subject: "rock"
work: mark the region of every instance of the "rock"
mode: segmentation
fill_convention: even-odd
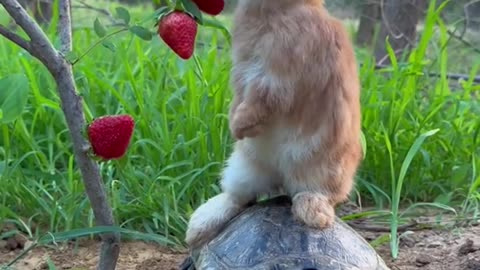
[[[33,245],[35,243],[33,241],[27,240],[24,244],[23,249],[27,249]]]
[[[435,241],[430,243],[427,245],[427,248],[436,248],[443,247],[443,243],[439,241]]]
[[[422,254],[418,256],[415,261],[416,265],[421,267],[429,264],[433,262],[434,260],[435,259],[431,256],[426,254]]]
[[[47,270],[49,267],[47,262],[45,261],[46,262],[42,262],[39,266],[38,265],[36,269],[43,270]]]
[[[0,249],[2,249],[6,248],[7,244],[7,241],[3,240],[0,240]]]
[[[410,236],[405,236],[400,239],[400,243],[401,247],[406,247],[411,248],[415,246],[417,242],[415,238]]]
[[[16,234],[14,237],[15,241],[17,242],[17,246],[19,249],[23,249],[25,245],[26,241],[27,243],[27,238],[21,234]]]
[[[73,268],[73,264],[69,263],[65,263],[61,265],[62,268],[60,269],[72,269]]]
[[[6,248],[9,250],[13,250],[17,249],[18,245],[17,240],[16,242],[15,238],[9,238],[7,241]]]
[[[424,242],[418,242],[416,245],[416,247],[424,248],[426,246]]]
[[[461,245],[458,251],[458,255],[460,256],[464,256],[470,253],[474,252],[479,249],[477,248],[476,247],[475,249],[473,240],[469,239],[467,239],[464,244]]]
[[[479,270],[480,268],[480,261],[475,259],[471,259],[469,260],[468,260],[463,264],[461,269],[464,270]]]

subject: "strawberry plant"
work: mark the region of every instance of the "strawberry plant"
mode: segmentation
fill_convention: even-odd
[[[157,29],[151,29],[151,27],[137,24],[132,24],[131,20],[131,16],[128,10],[122,7],[117,7],[115,16],[120,22],[116,24],[117,29],[109,33],[105,26],[101,22],[98,18],[94,21],[93,27],[100,40],[92,45],[88,50],[79,56],[74,52],[68,52],[66,58],[74,65],[84,57],[95,47],[101,44],[106,48],[115,52],[115,46],[108,40],[116,35],[127,31],[144,40],[149,41],[156,35],[163,40],[168,47],[182,59],[186,60],[190,59],[194,52],[198,26],[211,27],[222,31],[225,35],[228,41],[230,41],[230,34],[224,26],[213,18],[206,18],[203,13],[213,17],[219,14],[223,11],[225,5],[224,0],[169,0],[167,6],[159,8],[147,17],[147,22],[153,20],[153,27],[157,27]]]
[[[128,114],[101,116],[94,120],[90,125],[86,123],[81,96],[79,96],[73,69],[75,64],[88,55],[96,46],[101,45],[110,51],[115,51],[115,45],[110,41],[111,37],[124,32],[128,32],[146,41],[151,41],[156,33],[175,54],[186,60],[193,56],[198,25],[218,28],[228,35],[228,31],[214,20],[203,18],[202,11],[213,16],[223,11],[224,1],[196,1],[188,0],[168,1],[168,6],[158,9],[147,17],[148,26],[132,21],[129,11],[122,7],[116,8],[114,31],[105,27],[98,18],[93,21],[93,29],[100,39],[79,55],[72,44],[72,9],[71,0],[58,1],[59,10],[58,35],[59,48],[35,22],[17,0],[0,0],[0,4],[26,34],[26,38],[7,28],[0,25],[0,34],[29,53],[43,64],[55,81],[62,109],[73,146],[74,157],[78,164],[88,198],[93,211],[97,227],[91,231],[101,232],[102,244],[98,269],[105,270],[115,270],[120,251],[120,231],[115,229],[115,223],[112,208],[109,203],[97,161],[107,161],[121,158],[126,154],[135,126],[133,118]],[[25,106],[26,101],[24,97],[28,86],[25,76],[12,77],[0,80],[2,85],[10,87],[0,95],[7,104],[0,104],[9,111],[0,110],[0,120],[6,122],[15,119],[21,112]],[[31,249],[27,249],[11,262],[10,266]],[[12,79],[19,79],[17,83],[12,83]],[[105,231],[105,226],[113,229]],[[87,134],[82,133],[86,130]]]

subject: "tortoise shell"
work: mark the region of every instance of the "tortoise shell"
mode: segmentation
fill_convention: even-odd
[[[183,263],[182,269],[215,270],[231,269],[272,270],[314,269],[321,270],[351,270],[355,269],[368,270],[384,270],[389,269],[382,259],[370,245],[357,233],[338,217],[331,228],[320,230],[308,227],[295,220],[291,212],[291,199],[285,195],[261,202],[249,207],[235,218],[231,220],[219,234],[207,244],[199,249],[192,251],[192,256]]]

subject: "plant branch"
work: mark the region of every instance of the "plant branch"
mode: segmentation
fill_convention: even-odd
[[[82,0],[77,0],[76,2],[80,3],[79,5],[75,5],[72,7],[79,8],[95,11],[108,17],[109,19],[113,24],[113,25],[117,25],[119,24],[114,17],[107,9],[99,8],[93,6],[89,4]]]
[[[63,58],[62,64],[64,71],[59,77],[59,86],[63,109],[67,119],[71,132],[75,147],[75,152],[84,181],[86,192],[90,200],[97,224],[101,226],[114,226],[114,222],[113,211],[109,205],[101,176],[97,165],[88,155],[89,144],[82,135],[85,125],[85,119],[81,99],[76,93],[76,88],[73,75],[72,66]],[[120,250],[120,233],[107,233],[101,235],[102,243],[98,268],[100,270],[115,270]],[[59,28],[61,43],[61,49],[64,54],[72,50],[71,0],[60,0],[60,24]],[[64,84],[64,87],[60,86]]]
[[[81,8],[88,9],[95,11],[96,11],[107,16],[111,16],[113,17],[108,10],[100,8],[95,7],[89,4],[82,0],[78,0],[75,2],[79,2],[81,5],[75,7]]]
[[[79,168],[85,186],[85,190],[90,202],[97,224],[101,226],[114,226],[114,221],[113,213],[108,201],[98,165],[88,154],[90,146],[83,134],[86,124],[81,97],[77,93],[72,67],[67,61],[54,47],[43,31],[16,0],[0,0],[0,3],[30,38],[29,52],[45,65],[55,80],[62,108],[72,141],[74,156]],[[120,248],[120,233],[106,233],[101,235],[102,243],[100,258],[98,266],[98,270],[114,270],[119,256]],[[71,18],[71,0],[60,0],[60,20],[59,33],[61,41],[61,49],[62,53],[70,52],[72,47]]]
[[[54,64],[57,60],[58,53],[57,52],[45,34],[35,21],[31,18],[23,7],[15,0],[0,0],[0,3],[14,20],[15,20],[16,24],[20,26],[31,39],[30,44],[30,48],[29,52],[43,63],[50,70],[54,69]]]
[[[71,5],[70,0],[60,0],[59,5],[59,15],[60,19],[58,29],[59,34],[61,43],[61,53],[65,55],[72,50],[72,32],[71,25],[72,27],[71,18]]]
[[[2,0],[0,1],[6,10],[10,15],[16,22],[27,34],[31,38],[33,42],[42,43],[49,43],[49,40],[42,30],[32,18],[28,14],[24,8],[15,0]]]
[[[19,46],[25,50],[30,53],[31,47],[30,42],[21,37],[13,32],[9,30],[9,29],[2,25],[0,25],[0,35],[4,36],[6,38]]]
[[[448,34],[462,43],[466,46],[472,49],[474,52],[479,53],[480,53],[480,48],[477,47],[470,42],[468,41],[464,38],[463,37],[456,34],[450,30],[447,30],[447,32]]]
[[[466,74],[458,74],[452,73],[448,73],[445,75],[447,79],[454,80],[465,80],[467,81],[471,79],[471,76]],[[391,65],[377,64],[373,67],[376,69],[382,69],[391,68]],[[441,77],[442,75],[438,73],[432,72],[427,72],[426,74],[433,77]],[[473,82],[479,84],[480,82],[480,76],[475,76],[477,77],[473,77]],[[363,64],[360,65],[363,66]]]
[[[363,224],[362,223],[353,221],[354,222],[347,222],[348,225],[358,230],[376,232],[390,232],[391,228],[388,226],[379,226]],[[404,232],[408,230],[415,231],[423,230],[427,228],[421,227],[417,227],[415,226],[420,225],[415,221],[409,222],[411,223],[400,225],[396,228],[398,232]]]
[[[48,38],[37,23],[32,19],[21,5],[15,0],[0,0],[0,2],[5,9],[8,13],[30,38],[31,42],[31,49],[30,53],[34,56],[40,59],[43,63],[47,62],[53,59],[43,59],[42,55],[55,56],[57,54],[55,50],[51,44]],[[35,50],[37,49],[42,49],[43,51]]]

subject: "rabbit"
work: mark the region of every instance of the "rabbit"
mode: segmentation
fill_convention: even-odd
[[[353,46],[346,30],[340,21],[329,14],[321,0],[239,0],[234,13],[234,27],[232,33],[232,59],[231,82],[233,89],[233,97],[228,113],[230,130],[235,140],[232,151],[221,174],[221,193],[213,197],[196,209],[190,218],[184,241],[193,249],[205,244],[218,234],[227,223],[261,195],[284,193],[292,198],[292,213],[296,220],[317,229],[329,228],[334,222],[336,205],[347,200],[354,185],[355,175],[363,157],[361,139],[360,83]]]

